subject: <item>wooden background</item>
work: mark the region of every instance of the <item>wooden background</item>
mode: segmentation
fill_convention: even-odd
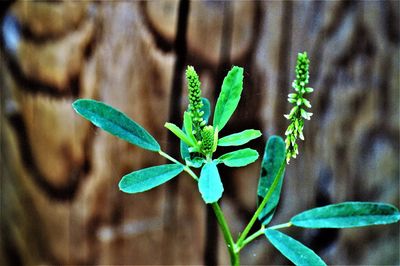
[[[176,121],[187,103],[183,71],[187,64],[194,65],[200,75],[205,96],[214,102],[224,76],[233,64],[243,66],[245,70],[244,93],[239,107],[224,133],[237,132],[248,127],[263,130],[263,139],[250,144],[261,153],[270,134],[283,135],[287,122],[282,115],[290,109],[286,99],[293,77],[297,52],[308,51],[311,61],[311,86],[316,89],[311,98],[313,118],[305,127],[306,141],[300,145],[300,159],[292,161],[287,171],[282,199],[274,223],[286,222],[292,215],[308,208],[343,201],[385,201],[399,206],[399,170],[400,10],[399,1],[218,1],[78,2],[40,2],[1,2],[1,59],[0,63],[1,129],[0,265],[67,264],[227,264],[228,257],[212,215],[204,205],[193,181],[184,174],[172,182],[143,194],[127,195],[120,192],[117,185],[121,175],[140,168],[163,163],[163,159],[150,152],[141,150],[95,128],[74,113],[70,104],[78,97],[98,99],[119,108],[145,127],[170,153],[176,153],[175,143],[163,127],[165,121]],[[399,224],[387,226],[342,230],[286,230],[289,234],[310,246],[329,264],[399,264]],[[225,191],[222,204],[235,235],[244,227],[254,210],[259,166],[259,162],[235,172],[221,167]],[[242,252],[242,264],[288,264],[265,240],[261,238]]]

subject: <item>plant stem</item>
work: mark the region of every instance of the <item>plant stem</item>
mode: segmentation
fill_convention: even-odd
[[[271,229],[275,230],[277,229],[286,228],[292,226],[292,223],[291,222],[287,222],[287,223],[275,225],[275,226],[268,227],[267,229]]]
[[[288,223],[280,224],[266,228],[263,226],[257,231],[248,237],[242,242],[241,246],[238,246],[239,251],[240,250],[245,246],[251,242],[258,237],[264,234],[267,229],[274,229],[274,230],[282,228],[290,227],[293,224],[290,222],[286,222]]]
[[[231,265],[236,266],[240,265],[240,263],[239,250],[236,249],[236,245],[233,240],[232,236],[225,218],[223,213],[218,203],[216,202],[212,203],[212,207],[216,216],[219,225],[222,231],[224,238],[225,242],[227,245],[228,251],[230,256],[231,264]]]
[[[265,197],[259,206],[248,224],[245,228],[243,232],[240,236],[237,242],[237,246],[240,247],[242,246],[243,242],[254,224],[260,214],[271,197],[277,186],[282,177],[283,172],[285,168],[286,162],[284,159],[276,175],[272,184]]]
[[[159,154],[169,160],[177,164],[184,166],[184,171],[188,173],[194,180],[198,181],[198,177],[197,176],[188,166],[181,163],[166,153],[161,150],[158,150]]]
[[[211,204],[219,225],[223,234],[225,242],[227,246],[231,261],[232,266],[239,266],[240,262],[239,251],[232,237],[230,230],[223,213],[218,203],[216,202]],[[198,181],[198,176],[191,170],[189,166],[184,165],[166,153],[159,149],[159,154],[169,160],[177,164],[184,166],[184,171],[188,173],[194,180]]]
[[[265,230],[264,226],[263,228],[262,226],[258,231],[254,233],[245,239],[238,248],[241,249],[249,243],[261,235],[264,234]]]

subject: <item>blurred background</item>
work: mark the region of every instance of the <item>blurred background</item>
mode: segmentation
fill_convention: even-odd
[[[164,163],[161,157],[128,144],[96,128],[73,112],[70,104],[77,98],[91,98],[103,101],[124,111],[160,141],[162,148],[178,158],[177,143],[163,127],[165,121],[179,123],[187,102],[184,72],[187,65],[193,65],[199,73],[204,94],[214,104],[224,77],[233,64],[245,67],[244,91],[238,109],[224,130],[226,135],[249,128],[261,129],[263,137],[249,144],[262,155],[266,141],[271,134],[283,135],[288,122],[282,116],[291,109],[286,100],[293,79],[297,52],[307,51],[311,61],[310,84],[315,90],[311,97],[313,117],[305,126],[305,141],[301,143],[299,159],[292,160],[286,172],[283,194],[273,224],[285,222],[292,216],[308,208],[344,201],[383,201],[399,206],[400,92],[400,1],[107,1],[101,2],[79,1],[4,1],[0,2],[1,50],[0,72],[1,124],[0,265],[93,264],[170,264],[189,265],[193,264],[220,265],[230,262],[212,213],[203,203],[196,184],[185,174],[164,185],[143,194],[127,195],[118,190],[118,181],[124,174],[141,168]],[[296,228],[284,229],[287,233],[311,247],[330,265],[399,265],[399,224],[385,226],[340,230],[304,230]],[[233,171],[220,167],[225,189],[222,205],[235,236],[244,228],[255,209],[260,160],[250,166]],[[242,264],[290,264],[262,237],[242,251]]]

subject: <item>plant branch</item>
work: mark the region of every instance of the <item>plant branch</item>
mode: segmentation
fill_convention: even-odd
[[[244,241],[255,222],[267,203],[271,197],[282,177],[283,172],[285,168],[286,161],[284,159],[276,175],[272,184],[265,197],[259,206],[248,224],[245,228],[243,232],[240,236],[237,242],[237,246],[242,246],[243,242]]]
[[[291,222],[287,222],[287,223],[280,224],[266,228],[263,226],[257,231],[245,239],[243,241],[240,247],[239,245],[238,248],[240,250],[255,239],[260,236],[264,234],[266,229],[275,229],[273,230],[290,227],[292,224]]]
[[[228,225],[225,218],[223,213],[218,203],[216,202],[211,204],[219,225],[222,231],[224,238],[225,242],[226,242],[232,265],[238,266],[240,261],[238,252],[240,251],[237,249]],[[189,166],[185,165],[184,165],[166,153],[161,150],[159,150],[159,154],[169,160],[177,164],[184,166],[184,171],[188,173],[194,180],[198,181],[199,179],[197,175],[191,170]]]
[[[258,237],[263,234],[264,234],[265,230],[265,228],[263,225],[259,230],[248,237],[244,240],[243,241],[241,245],[241,246],[238,247],[240,250],[245,246]]]
[[[233,239],[229,228],[223,213],[218,203],[216,202],[211,204],[217,219],[219,225],[221,229],[230,255],[231,263],[233,265],[239,265],[240,260],[239,259],[238,249],[237,251],[236,248],[236,244],[235,244]]]
[[[267,229],[271,229],[275,230],[277,229],[286,228],[292,226],[292,223],[291,222],[287,222],[287,223],[275,225],[275,226],[268,227]]]
[[[198,181],[198,178],[196,174],[191,170],[189,166],[183,164],[172,157],[166,153],[161,150],[159,150],[159,154],[169,160],[177,164],[184,166],[184,171],[188,173],[194,180]]]

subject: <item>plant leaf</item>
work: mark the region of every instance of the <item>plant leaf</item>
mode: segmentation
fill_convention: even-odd
[[[104,103],[90,99],[77,99],[72,105],[75,111],[83,117],[91,122],[96,126],[126,141],[130,143],[151,151],[159,151],[160,147],[158,143],[145,129],[135,122],[122,112]]]
[[[211,111],[210,104],[209,100],[206,98],[202,98],[203,108],[202,106],[201,111],[205,112],[204,113],[203,116],[203,120],[207,122],[205,123],[208,123],[208,120],[210,116]]]
[[[214,115],[213,124],[214,128],[218,128],[219,132],[224,127],[232,115],[238,105],[243,87],[243,68],[234,66],[228,73],[223,82],[221,91],[217,100]]]
[[[164,126],[177,136],[179,138],[187,144],[187,145],[194,146],[191,139],[178,127],[174,124],[172,123],[168,123],[167,121]]]
[[[200,168],[205,162],[206,164],[206,160],[203,158],[199,157],[195,157],[191,159],[190,157],[185,159],[187,165],[191,167],[198,168]]]
[[[258,197],[258,205],[260,204],[266,195],[274,180],[274,179],[278,172],[280,167],[285,160],[285,143],[281,137],[277,136],[271,136],[267,143],[262,162],[260,176],[257,193]],[[281,179],[277,186],[273,192],[271,197],[268,203],[264,208],[258,217],[262,224],[267,225],[271,220],[278,205],[285,172],[283,171]]]
[[[199,190],[201,194],[203,199],[207,204],[217,202],[222,196],[224,190],[217,167],[214,161],[210,161],[212,162],[208,162],[203,166],[198,183]]]
[[[184,168],[182,165],[176,164],[166,164],[142,169],[123,176],[119,183],[120,190],[126,193],[137,193],[149,190],[162,184],[168,181],[182,172]]]
[[[247,148],[245,148],[228,153],[221,156],[215,161],[218,163],[223,163],[227,166],[232,167],[242,167],[252,163],[258,159],[259,155],[257,151],[253,149]]]
[[[190,156],[189,147],[184,141],[180,140],[180,150],[181,156],[183,160],[190,159]],[[182,127],[182,132],[183,130],[184,134],[186,134],[185,129],[185,127]]]
[[[267,238],[271,243],[276,248],[288,259],[296,265],[301,265],[326,266],[326,264],[315,252],[304,245],[298,241],[288,236],[277,230],[268,229],[264,231]]]
[[[190,159],[189,147],[188,146],[185,142],[181,140],[180,143],[180,149],[181,157],[183,160]]]
[[[243,131],[239,133],[232,134],[224,137],[218,140],[218,146],[237,146],[242,145],[252,140],[261,136],[262,135],[260,131],[252,129],[248,129]]]
[[[189,112],[185,111],[184,114],[184,120],[183,118],[184,124],[183,131],[185,135],[187,135],[191,141],[191,143],[197,143],[197,141],[193,134],[192,129],[193,131],[192,124],[192,118]]]
[[[346,228],[395,223],[400,220],[400,214],[398,209],[392,205],[383,203],[365,202],[344,202],[342,203],[334,204],[308,210],[301,213],[295,216],[291,219],[291,223],[296,226],[310,228]]]

